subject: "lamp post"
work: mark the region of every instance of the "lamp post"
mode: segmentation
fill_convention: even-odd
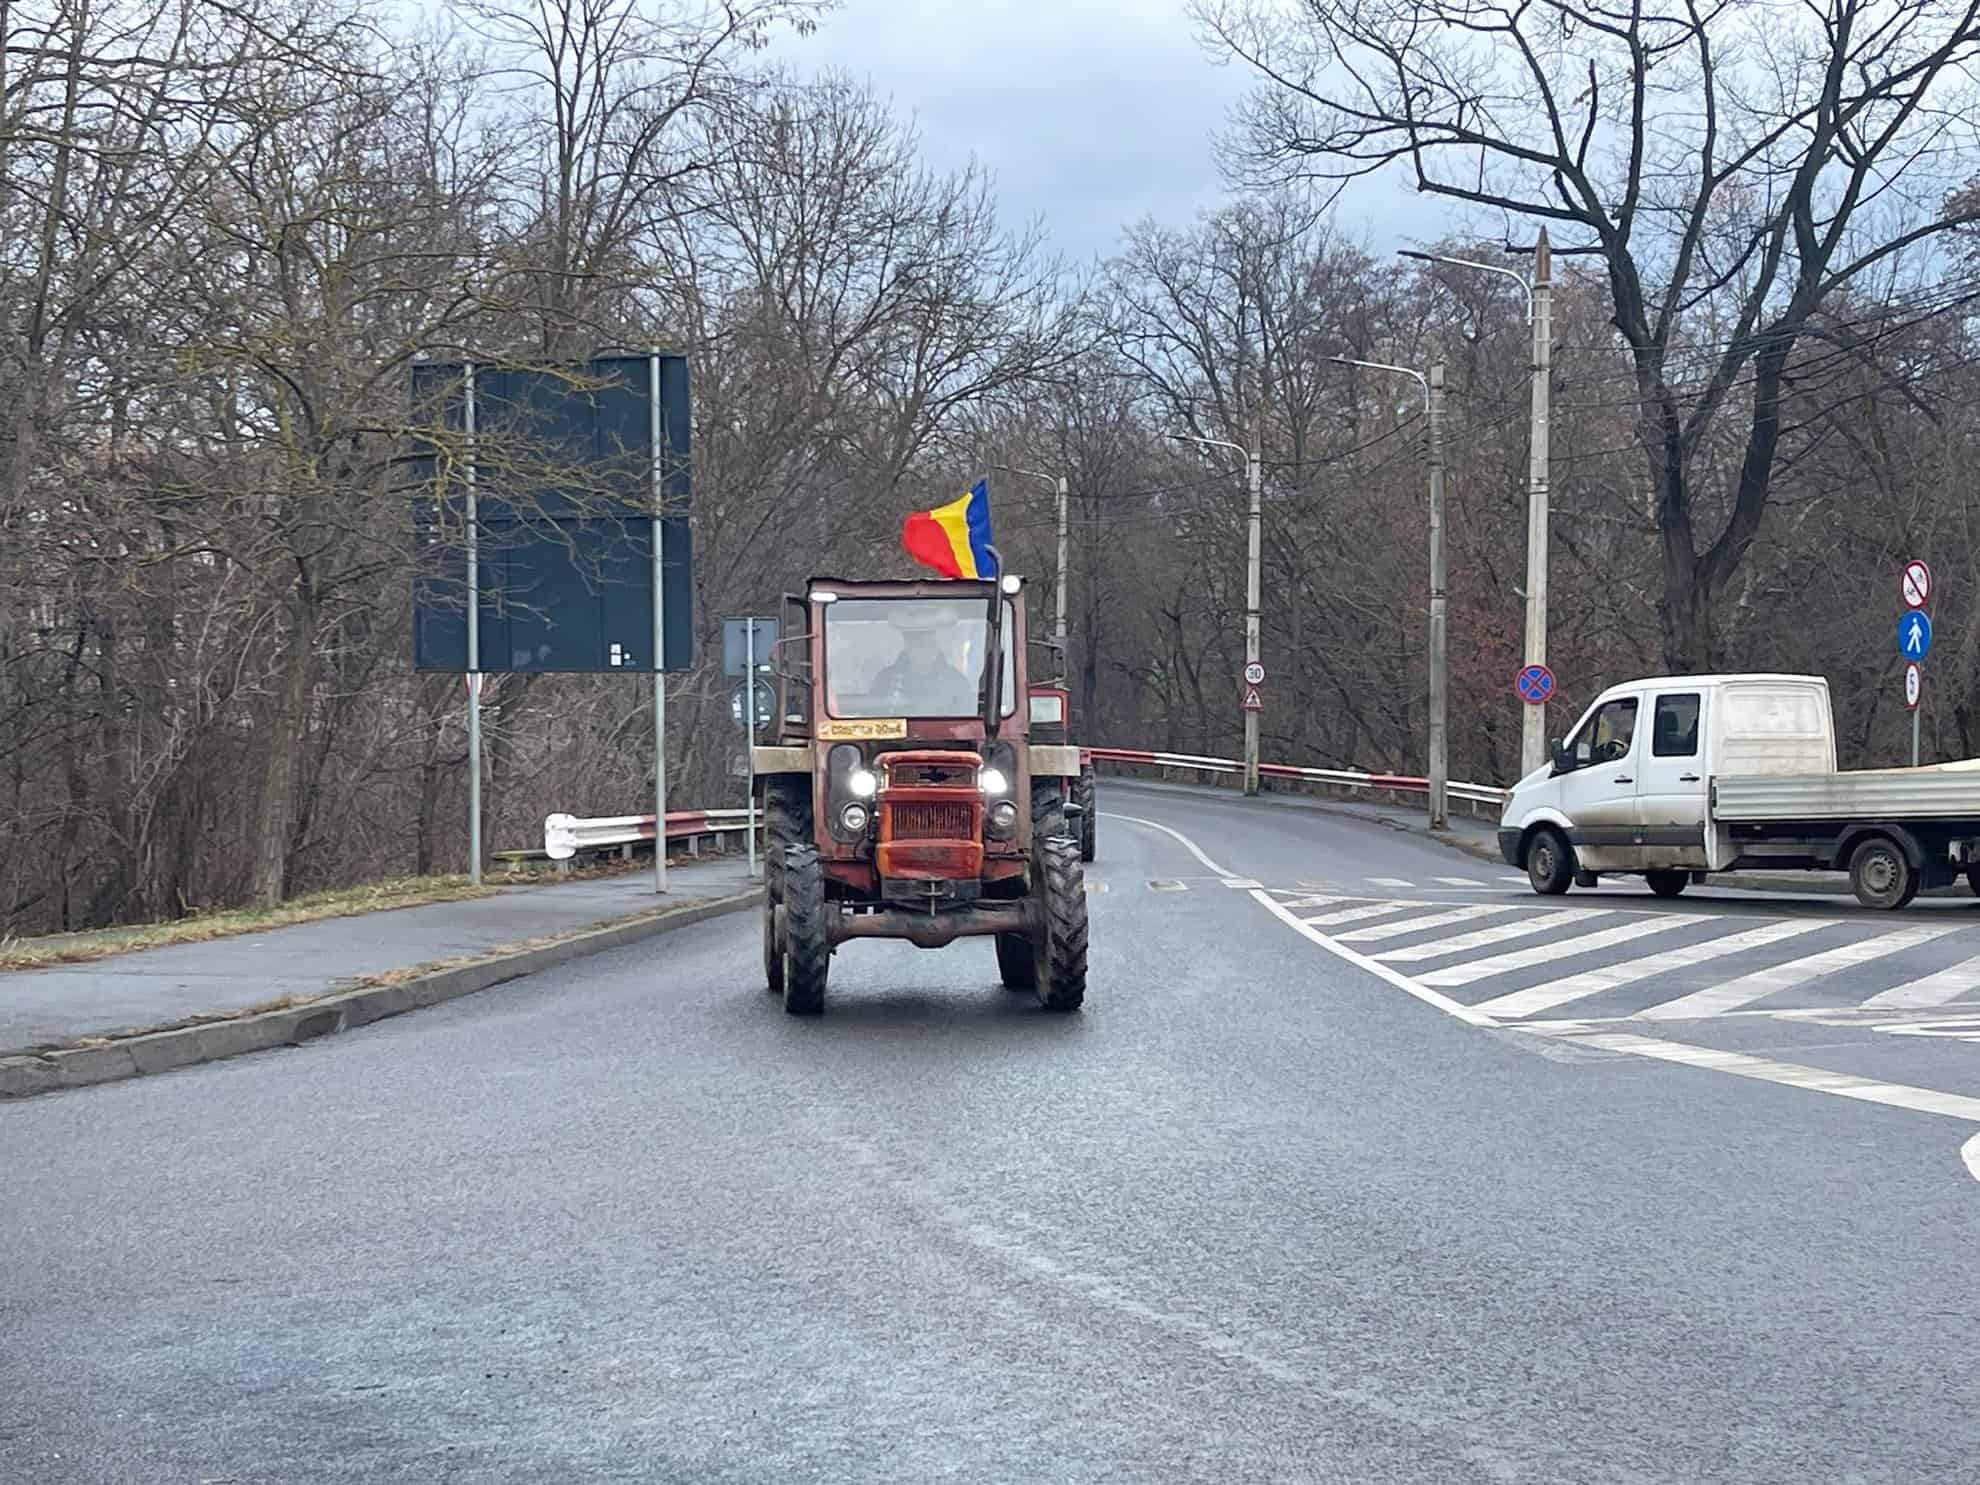
[[[1231,441],[1182,433],[1174,437],[1208,447],[1221,447],[1235,451],[1246,459],[1249,503],[1245,635],[1245,657],[1247,666],[1260,661],[1261,629],[1260,613],[1261,583],[1262,466],[1260,436],[1255,432],[1249,449]],[[1244,760],[1243,793],[1257,795],[1259,776],[1259,712],[1247,709],[1243,714],[1244,736]]]
[[[1531,281],[1512,269],[1479,261],[1406,250],[1400,256],[1496,274],[1518,283],[1527,296],[1527,316],[1532,335],[1527,574],[1525,592],[1524,664],[1545,665],[1547,656],[1550,495],[1549,442],[1551,353],[1551,247],[1544,227],[1539,233],[1534,252],[1534,274]],[[1530,704],[1523,707],[1521,774],[1527,776],[1546,762],[1546,709],[1544,704]]]
[[[1445,366],[1440,362],[1430,366],[1428,377],[1413,368],[1337,356],[1330,359],[1336,363],[1404,375],[1416,381],[1424,390],[1429,427],[1430,505],[1429,524],[1430,594],[1428,811],[1430,829],[1443,829],[1447,818],[1447,688],[1446,582],[1443,532],[1444,472],[1441,411]]]

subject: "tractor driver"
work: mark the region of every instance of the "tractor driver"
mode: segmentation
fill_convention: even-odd
[[[974,713],[978,704],[979,678],[970,673],[964,661],[969,632],[952,606],[921,601],[901,603],[889,620],[903,639],[899,654],[876,677],[875,688],[880,694],[902,698],[912,713],[937,716],[966,716]]]

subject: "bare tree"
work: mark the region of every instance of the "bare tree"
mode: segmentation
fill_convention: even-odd
[[[1199,0],[1197,15],[1214,46],[1254,68],[1262,79],[1228,152],[1238,173],[1345,183],[1394,163],[1423,192],[1494,213],[1547,224],[1556,238],[1601,255],[1617,328],[1629,352],[1639,441],[1662,548],[1661,622],[1665,663],[1674,668],[1707,668],[1721,657],[1719,603],[1761,528],[1782,437],[1781,404],[1805,342],[1823,341],[1817,363],[1875,355],[1875,344],[1830,308],[1840,299],[1928,283],[1945,266],[1944,239],[1979,219],[1973,199],[1953,196],[1976,119],[1970,69],[1980,58],[1980,5],[1968,0],[1825,0],[1796,7],[1658,0],[1617,8],[1575,0]]]

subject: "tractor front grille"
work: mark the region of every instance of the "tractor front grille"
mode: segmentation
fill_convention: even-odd
[[[949,803],[941,802],[903,801],[889,805],[889,837],[895,841],[918,840],[975,840],[978,834],[974,806],[964,802]]]

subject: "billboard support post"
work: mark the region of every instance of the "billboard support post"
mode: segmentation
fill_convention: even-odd
[[[467,707],[469,770],[469,874],[472,885],[482,884],[482,806],[479,625],[479,569],[476,450],[475,372],[472,361],[465,366],[464,419],[464,451],[466,541],[468,578],[466,623]]]
[[[666,716],[664,643],[665,639],[664,514],[665,480],[662,462],[661,359],[657,348],[650,357],[650,413],[652,493],[653,499],[651,554],[652,570],[652,601],[655,858],[655,894],[666,893],[666,815],[667,807],[665,733]]]

